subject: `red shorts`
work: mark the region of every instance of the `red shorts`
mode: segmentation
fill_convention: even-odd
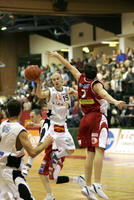
[[[52,168],[52,162],[51,155],[52,151],[56,151],[57,150],[52,150],[52,145],[48,147],[45,151],[45,155],[43,159],[39,170],[39,174],[44,175],[49,175],[49,171],[51,173],[50,169]],[[63,164],[65,157],[62,157],[61,160]],[[62,166],[61,169],[63,166],[62,164]]]
[[[85,115],[81,120],[79,128],[78,137],[77,135],[78,142],[81,147],[88,148],[88,150],[93,152],[95,151],[95,147],[101,147],[105,149],[108,137],[108,126],[106,117],[102,114],[97,112],[93,112]]]

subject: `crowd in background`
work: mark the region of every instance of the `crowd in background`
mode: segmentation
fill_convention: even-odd
[[[113,55],[109,56],[102,52],[96,55],[92,53],[84,55],[84,59],[82,61],[79,57],[77,60],[72,59],[70,63],[76,67],[80,72],[83,72],[83,67],[84,65],[93,61],[95,62],[98,69],[98,73],[97,76],[100,81],[102,81],[106,89],[110,95],[117,99],[122,99],[127,102],[128,106],[122,111],[117,110],[113,105],[109,105],[108,112],[108,119],[109,127],[119,127],[117,126],[128,127],[133,126],[134,118],[134,49],[130,48],[127,48],[125,54],[120,50],[113,50],[112,54]],[[31,82],[25,79],[24,73],[26,66],[19,66],[18,69],[18,77],[15,91],[15,95],[17,99],[21,101],[23,106],[23,110],[26,111],[37,108],[39,109],[43,109],[47,111],[47,105],[45,101],[38,99],[35,94],[36,88],[36,82]],[[65,85],[72,87],[77,90],[77,84],[70,72],[66,70],[64,66],[53,63],[49,66],[40,66],[41,71],[42,87],[43,91],[49,87],[52,87],[51,75],[55,72],[58,71],[61,75],[63,79]],[[80,106],[78,100],[72,97],[71,101],[71,105],[69,109],[68,119],[67,121],[69,127],[77,127],[83,114],[81,113]],[[3,116],[7,114],[3,107]]]

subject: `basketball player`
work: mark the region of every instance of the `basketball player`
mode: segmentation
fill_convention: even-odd
[[[39,128],[39,134],[41,129],[41,128],[44,122],[44,119],[42,119],[42,113],[40,109],[33,109],[30,113],[30,118],[31,122],[27,122],[26,127],[32,127]],[[22,172],[24,175],[28,175],[29,170],[30,170],[33,160],[33,159],[32,157],[28,157],[28,160],[25,166],[23,167]]]
[[[54,175],[54,179],[56,180],[60,171],[63,166],[63,161],[65,156],[71,155],[74,151],[75,147],[73,139],[67,128],[66,122],[66,118],[68,113],[68,107],[70,103],[70,96],[68,95],[73,95],[71,94],[77,95],[77,91],[73,90],[73,89],[66,86],[63,86],[63,81],[61,75],[57,72],[52,75],[52,80],[54,87],[47,89],[49,90],[42,91],[41,86],[42,85],[41,80],[37,80],[37,85],[36,94],[39,98],[43,99],[45,98],[47,102],[48,109],[47,118],[45,121],[41,131],[40,141],[41,143],[43,142],[45,137],[50,134],[54,139],[54,141],[52,145],[52,149],[53,151],[51,153],[51,146],[47,151],[42,162],[39,172],[42,181],[47,193],[45,200],[53,200],[55,199],[51,191],[49,181],[47,176],[50,171],[50,166],[51,164],[52,175]],[[51,162],[50,155],[52,159],[52,161]],[[55,173],[53,171],[54,169]]]
[[[51,136],[46,137],[44,143],[35,148],[33,148],[28,138],[28,135],[26,130],[21,124],[20,126],[19,120],[21,112],[21,106],[20,102],[14,99],[13,99],[8,102],[7,107],[9,115],[9,120],[3,122],[0,127],[0,179],[2,183],[1,182],[0,189],[0,200],[17,200],[21,199],[26,200],[31,200],[35,199],[32,196],[27,183],[26,182],[21,172],[22,164],[23,166],[24,154],[24,149],[26,150],[28,154],[32,157],[36,156],[46,148],[53,142],[53,140]]]
[[[103,85],[96,77],[97,73],[97,69],[95,63],[89,63],[84,66],[84,73],[82,74],[73,66],[59,54],[56,52],[48,52],[48,55],[55,57],[70,71],[78,82],[78,91],[79,103],[81,104],[81,108],[84,114],[85,114],[80,123],[78,135],[78,140],[79,144],[87,149],[85,167],[85,172],[86,186],[83,187],[82,192],[89,199],[95,199],[93,193],[97,194],[100,197],[104,199],[108,199],[107,195],[103,191],[101,183],[101,177],[103,161],[104,154],[104,150],[105,150],[108,137],[108,126],[106,117],[107,113],[107,102],[112,103],[120,109],[124,108],[125,102],[123,101],[118,101],[108,94]],[[95,183],[91,184],[91,180],[93,165],[94,168]]]
[[[45,176],[49,175],[49,179],[54,180],[56,184],[61,184],[71,182],[77,183],[80,187],[83,187],[85,184],[85,179],[83,175],[82,175],[75,177],[62,176],[58,176],[60,172],[62,167],[63,167],[63,164],[60,163],[56,165],[55,169],[52,168],[52,166],[51,162],[52,162],[51,158],[52,146],[49,146],[45,151],[46,154],[45,155],[43,160],[45,160],[44,173]],[[42,115],[41,110],[35,109],[30,112],[30,118],[32,122],[28,122],[27,125],[28,126],[39,128],[39,132],[40,131],[42,124],[45,121],[42,119]],[[24,175],[28,175],[29,170],[31,167],[33,159],[32,157],[29,157],[27,163],[24,167],[22,171],[22,172]],[[50,184],[48,181],[47,185],[47,189],[49,187],[50,189]],[[43,134],[42,132],[45,132],[43,128],[41,133],[42,134]],[[50,197],[50,194],[49,195]],[[51,195],[52,197],[52,194]]]

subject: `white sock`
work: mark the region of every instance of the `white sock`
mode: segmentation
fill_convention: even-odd
[[[27,164],[32,165],[32,163],[34,159],[35,158],[29,157],[28,158]]]
[[[58,152],[55,153],[58,158],[60,159],[60,158],[68,155],[67,151],[66,150],[62,150],[64,151]]]
[[[78,177],[73,177],[73,181],[74,183],[78,183]]]

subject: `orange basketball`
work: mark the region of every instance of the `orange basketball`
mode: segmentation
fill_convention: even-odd
[[[34,81],[38,79],[40,76],[41,71],[39,67],[36,65],[31,65],[27,66],[27,68],[25,70],[25,75],[26,79],[30,81]]]

